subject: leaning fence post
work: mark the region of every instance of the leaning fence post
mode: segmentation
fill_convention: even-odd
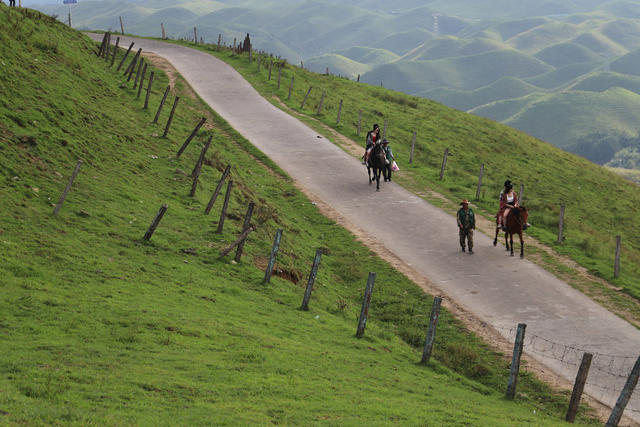
[[[310,86],[301,104],[300,110],[301,109],[303,109],[309,95],[312,89],[312,86]]]
[[[115,60],[118,49],[120,39],[119,35],[116,39],[116,41],[115,48],[114,48],[110,65],[111,68],[114,64]]]
[[[343,104],[343,100],[341,99],[339,103],[339,107],[337,117],[337,123],[335,124],[339,125],[340,123],[341,116],[341,112]]]
[[[273,58],[271,58],[269,66],[268,77],[269,82],[271,79],[273,63]]]
[[[616,239],[616,248],[614,266],[614,278],[618,278],[619,274],[620,260],[621,238],[621,236],[617,234]]]
[[[312,292],[322,254],[322,249],[317,249],[315,255],[312,267],[310,273],[307,285],[301,306],[301,310],[307,311],[309,302]]]
[[[592,354],[584,352],[581,364],[578,371],[574,385],[567,414],[566,415],[566,421],[572,423],[574,422],[577,412],[580,400],[584,389],[592,359]]]
[[[185,141],[178,151],[176,155],[176,158],[180,158],[181,155],[185,150],[195,136],[196,134],[206,121],[206,117],[202,117],[201,119],[192,132]]]
[[[119,18],[121,28],[121,32],[124,36],[124,30],[122,17],[120,15]]]
[[[79,172],[79,170],[82,164],[82,160],[78,160],[78,161],[66,186],[62,193],[58,202],[55,207],[53,214],[55,216],[58,214],[67,196],[68,192],[69,192],[74,181]]]
[[[229,174],[231,166],[232,165],[227,165],[219,182],[210,200],[205,209],[204,213],[207,215],[209,214],[213,206],[222,187],[225,180]]]
[[[116,70],[117,71],[119,71],[126,60],[126,59],[128,56],[134,45],[134,41],[133,43],[132,41],[127,51],[123,57]]]
[[[384,120],[383,131],[383,139],[386,138],[387,133],[388,121],[387,119]]]
[[[229,180],[226,191],[222,209],[221,212],[220,218],[216,232],[217,234],[221,234],[223,232],[223,228],[226,215],[226,210],[227,210],[230,197],[230,195],[233,183],[233,180]]]
[[[290,100],[293,87],[294,81],[294,76],[292,76],[289,88],[287,100]]]
[[[359,84],[360,78],[360,74],[358,74],[357,77],[357,81]]]
[[[250,202],[248,206],[247,212],[245,218],[243,226],[243,233],[250,228],[250,224],[251,218],[253,211],[255,205],[254,202]],[[240,262],[245,242],[244,238],[238,245],[237,248],[236,254],[234,259],[236,262]]]
[[[280,90],[281,82],[282,67],[278,67],[278,75],[277,86],[277,90]]]
[[[147,63],[145,63],[144,66],[142,73],[142,74],[138,88],[136,99],[139,99],[142,91],[144,79],[145,79],[147,68]]]
[[[325,93],[323,90],[321,97],[318,107],[317,111],[317,115],[320,115],[322,110],[324,98],[325,98]]]
[[[414,131],[413,133],[410,151],[409,164],[411,164],[413,159],[414,150],[416,141],[416,132]]]
[[[448,148],[445,148],[440,174],[440,180],[443,180],[445,170],[448,154]]]
[[[164,25],[165,24],[161,23],[161,27],[162,39],[165,40],[166,40],[166,34],[165,30]]]
[[[175,111],[179,101],[180,97],[176,96],[172,109],[163,134],[163,137],[166,137],[169,131],[173,118]]]
[[[221,44],[222,37],[220,32],[219,34],[217,44],[218,49],[220,48]]]
[[[564,221],[565,205],[561,205],[560,207],[560,211],[558,229],[558,237],[557,241],[558,243],[562,243],[564,239],[563,233]]]
[[[202,149],[199,157],[192,173],[193,181],[190,196],[191,197],[195,196],[196,191],[199,178],[201,172],[205,157],[207,151],[211,143],[213,135],[211,135]]]
[[[376,273],[370,271],[366,285],[364,297],[358,324],[356,335],[357,338],[361,338],[364,334],[372,292],[375,281]]]
[[[638,357],[621,393],[605,426],[608,427],[612,427],[617,426],[636,386],[640,375],[640,357]]]
[[[280,243],[283,231],[282,229],[278,229],[275,236],[274,241],[271,252],[269,261],[265,271],[265,275],[262,283],[269,283],[272,273]]]
[[[481,166],[478,181],[476,195],[476,200],[479,200],[480,198],[480,194],[482,183],[483,174],[484,170],[484,164],[481,164]]]
[[[160,103],[156,114],[154,118],[153,123],[157,123],[164,104],[168,95],[170,89],[170,85],[168,85],[162,98]]]
[[[154,73],[152,70],[150,73],[149,81],[146,92],[145,101],[143,108],[143,109],[147,109],[148,107],[149,99],[151,91],[153,81]]]
[[[513,354],[506,394],[507,399],[513,399],[515,395],[520,364],[521,357],[524,343],[524,339],[526,324],[520,323],[518,325]]]
[[[360,136],[361,131],[362,115],[362,111],[360,108],[358,117],[357,132],[357,136]]]
[[[140,81],[140,77],[142,70],[143,66],[146,65],[143,58],[141,58],[139,63],[134,81],[133,89],[135,90],[138,86],[138,82]],[[142,82],[140,82],[141,84],[142,86]]]
[[[434,343],[437,324],[442,298],[435,296],[433,302],[429,324],[424,346],[423,354],[422,356],[421,363],[425,364],[428,363],[432,354],[433,343]]]
[[[261,67],[262,55],[260,54],[258,55],[257,66],[257,71],[260,72]]]
[[[194,27],[194,43],[197,44],[197,30],[195,26]]]
[[[139,48],[138,51],[128,66],[125,70],[123,74],[124,75],[130,74],[130,73],[135,66],[139,57],[141,53],[142,48]]]
[[[107,33],[105,32],[102,39],[101,44],[98,51],[97,56],[98,58],[101,57],[106,45],[107,39]]]
[[[159,224],[163,217],[168,207],[168,205],[167,204],[163,204],[156,215],[150,226],[146,232],[143,238],[145,240],[149,240],[152,236],[155,230]]]

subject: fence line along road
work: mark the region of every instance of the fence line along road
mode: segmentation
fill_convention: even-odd
[[[520,323],[527,323],[527,336],[540,336],[552,341],[585,349],[592,353],[611,354],[634,358],[640,356],[640,331],[528,260],[509,257],[502,246],[492,247],[492,238],[479,233],[475,235],[474,255],[460,252],[456,222],[453,215],[433,206],[396,184],[383,183],[380,193],[367,184],[366,169],[357,160],[298,120],[282,111],[263,98],[232,67],[204,52],[160,41],[121,37],[121,43],[126,46],[133,41],[145,52],[152,52],[164,57],[176,68],[202,98],[235,129],[274,161],[314,197],[327,203],[347,221],[370,235],[440,289],[442,293],[475,314],[479,319],[495,327],[507,328]],[[573,383],[577,368],[537,354],[530,354]],[[625,413],[640,421],[640,404],[632,399]],[[604,391],[615,401],[619,393]],[[588,383],[586,389],[589,394],[595,388]],[[286,98],[287,92],[284,88],[279,95]],[[92,36],[99,41],[101,36]]]

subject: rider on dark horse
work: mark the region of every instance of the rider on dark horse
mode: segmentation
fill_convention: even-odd
[[[498,226],[502,231],[506,231],[506,219],[511,209],[519,206],[518,197],[517,193],[513,189],[513,185],[510,180],[506,180],[504,184],[504,189],[501,191],[499,199],[499,210],[496,216]],[[529,225],[528,223],[523,226],[524,231]]]
[[[373,129],[367,133],[366,140],[366,148],[362,164],[366,165],[369,159],[372,150],[377,141],[379,143],[380,135],[380,130],[378,124],[374,124]]]

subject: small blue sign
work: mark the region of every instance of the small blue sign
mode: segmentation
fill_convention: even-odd
[[[77,0],[63,0],[63,4],[77,4]]]

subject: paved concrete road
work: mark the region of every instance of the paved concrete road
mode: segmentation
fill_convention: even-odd
[[[273,106],[259,95],[233,68],[209,55],[192,49],[156,41],[125,38],[120,43],[125,47],[132,41],[145,52],[153,52],[167,59],[184,77],[204,100],[239,132],[278,164],[293,178],[351,222],[370,233],[390,250],[439,287],[444,293],[507,336],[513,338],[511,329],[519,323],[527,323],[527,352],[570,380],[574,380],[583,350],[596,353],[589,378],[588,393],[608,404],[614,403],[629,371],[640,351],[640,332],[549,273],[526,260],[508,256],[502,246],[494,247],[490,238],[477,232],[475,238],[475,255],[460,253],[455,218],[433,206],[397,185],[384,183],[379,193],[367,185],[365,169],[358,161],[296,119]],[[640,399],[633,399],[629,407],[640,410]],[[640,419],[640,414],[627,410],[626,415]]]

